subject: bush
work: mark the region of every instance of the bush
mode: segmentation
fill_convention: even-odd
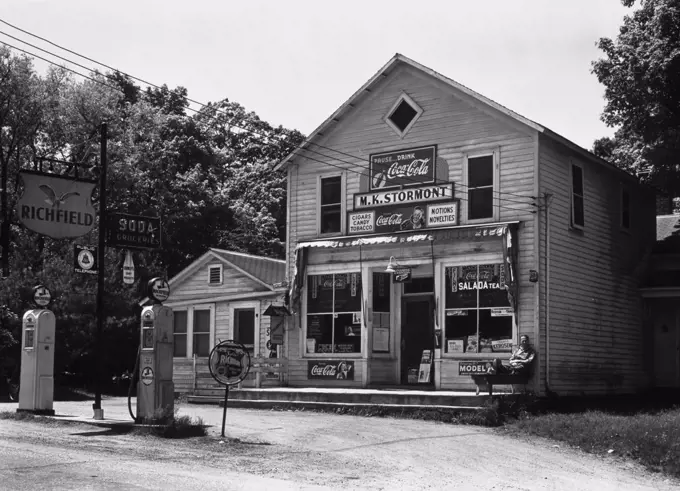
[[[151,435],[166,438],[186,438],[207,436],[207,428],[203,420],[199,417],[193,418],[186,415],[178,416],[179,407],[176,405],[173,411],[168,408],[160,408],[155,411],[153,417],[145,419],[139,422],[139,426],[135,426],[134,434]]]

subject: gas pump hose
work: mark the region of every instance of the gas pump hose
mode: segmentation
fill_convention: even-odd
[[[138,377],[140,354],[141,356],[141,343],[137,353],[135,364],[130,381],[128,392],[128,407],[129,413],[132,419],[136,423],[138,423],[137,417],[133,414],[131,404],[131,399],[134,385],[135,381]]]

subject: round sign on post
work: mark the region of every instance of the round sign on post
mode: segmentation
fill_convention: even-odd
[[[157,303],[161,303],[165,301],[169,297],[170,291],[169,284],[165,279],[161,278],[154,278],[149,281],[148,286],[148,295]]]
[[[250,356],[244,345],[229,340],[220,343],[214,347],[209,356],[209,369],[212,376],[217,382],[223,385],[235,385],[243,381],[246,377],[250,369]]]
[[[38,285],[34,287],[33,300],[36,305],[43,308],[49,305],[52,299],[52,295],[48,288],[43,285]]]

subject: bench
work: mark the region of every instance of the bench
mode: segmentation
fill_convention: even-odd
[[[514,384],[526,386],[531,376],[531,372],[521,374],[474,374],[470,376],[476,385],[476,395],[479,395],[480,390],[480,386],[487,386],[490,396],[492,395],[493,385],[511,385],[513,395],[514,393]]]

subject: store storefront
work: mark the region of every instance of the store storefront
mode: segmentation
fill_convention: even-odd
[[[292,375],[290,384],[375,387],[386,386],[434,387],[440,389],[472,389],[471,374],[483,369],[494,357],[507,358],[518,337],[517,318],[516,244],[519,222],[475,226],[436,228],[395,232],[371,236],[348,237],[299,243],[296,253],[297,273],[293,290],[293,305],[297,306],[298,327],[292,333],[299,334],[300,358],[307,362],[307,376],[297,381]],[[327,370],[323,376],[323,367],[343,367]]]

